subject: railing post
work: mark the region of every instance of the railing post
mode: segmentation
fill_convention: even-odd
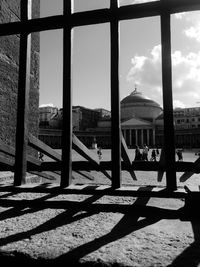
[[[31,35],[27,32],[23,32],[20,36],[20,47],[19,70],[18,85],[17,108],[17,115],[16,134],[15,149],[16,147],[15,162],[14,185],[18,186],[26,182],[26,175],[27,163],[26,156],[27,158],[28,128],[28,117],[29,101],[30,79],[30,71],[31,49]],[[26,20],[31,19],[32,5],[32,0],[22,0],[21,3],[21,19],[22,23],[28,21]]]
[[[71,23],[64,26],[63,31],[63,117],[62,140],[62,164],[61,181],[60,185],[63,187],[69,186],[71,184],[72,174],[72,108],[71,85],[71,47]],[[71,10],[71,0],[67,1],[63,0],[64,14],[64,18],[70,22]]]
[[[111,146],[112,148],[111,152],[112,168],[112,188],[119,188],[121,185],[121,131],[120,108],[119,85],[119,32],[117,12],[118,10],[118,0],[111,0],[110,6],[112,14],[110,25],[111,33],[111,125],[111,138],[112,142]]]
[[[163,110],[164,118],[164,148],[165,156],[166,176],[167,188],[170,190],[175,190],[177,187],[176,177],[175,164],[175,144],[174,135],[173,112],[173,107],[172,84],[172,79],[171,44],[170,20],[170,13],[163,7],[161,15],[161,31],[162,53],[162,72],[163,94],[163,102],[164,112]],[[164,1],[162,0],[164,5]]]

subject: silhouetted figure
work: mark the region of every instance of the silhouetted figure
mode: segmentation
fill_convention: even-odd
[[[147,145],[145,143],[143,147],[142,160],[147,161],[148,161],[148,153],[149,149]]]
[[[156,153],[157,157],[159,154],[159,150],[160,149],[156,148]]]
[[[138,145],[136,145],[135,154],[135,159],[134,160],[136,161],[141,160],[142,154],[141,153]]]
[[[42,152],[39,152],[39,160],[44,161],[43,159],[44,155]]]
[[[156,151],[157,150],[153,149],[151,155],[151,159],[149,160],[153,161],[156,161]]]
[[[97,151],[97,153],[100,161],[102,158],[102,154],[101,147],[99,147]]]
[[[176,153],[178,157],[178,161],[183,161],[183,157],[182,150],[180,149],[178,149]]]

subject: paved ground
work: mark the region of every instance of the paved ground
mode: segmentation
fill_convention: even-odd
[[[0,195],[0,261],[6,260],[6,266],[31,266],[41,263],[45,266],[78,266],[130,266],[135,267],[172,266],[195,267],[200,266],[200,222],[198,218],[186,216],[183,208],[185,203],[183,199],[170,199],[146,198],[99,196],[79,194],[62,195],[43,193],[13,193],[5,190],[0,186],[1,190]],[[158,185],[156,173],[150,173],[136,172],[138,180],[133,183],[136,185]],[[93,172],[94,182],[78,174],[73,179],[74,183],[106,184],[110,182],[101,174]],[[0,174],[0,184],[12,184],[13,180],[12,174],[8,172]],[[191,185],[199,185],[199,175],[194,175],[184,183],[178,182],[178,186]],[[132,184],[133,182],[128,173],[124,173],[123,184]],[[198,215],[198,202],[192,207],[196,210],[193,215]],[[38,204],[32,205],[28,201],[33,199],[38,200]],[[36,181],[36,177],[29,175],[29,182]],[[165,176],[159,185],[165,186]],[[36,182],[48,182],[40,179]],[[11,200],[15,200],[14,204]]]
[[[1,230],[0,237],[0,260],[6,260],[9,266],[16,266],[17,262],[23,266],[31,266],[39,262],[47,266],[74,266],[78,264],[82,266],[139,266],[143,267],[158,266],[200,266],[200,221],[194,218],[184,217],[183,209],[184,201],[172,199],[145,198],[100,196],[88,195],[50,195],[46,193],[14,193],[1,190],[0,195],[0,226]],[[24,200],[32,200],[34,199],[40,200],[40,204],[32,206],[27,202],[18,202]],[[14,205],[10,200],[16,200]],[[44,205],[48,201],[49,207]],[[83,205],[77,207],[83,201]]]

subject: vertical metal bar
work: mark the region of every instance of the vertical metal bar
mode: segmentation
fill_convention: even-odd
[[[112,16],[110,24],[111,38],[111,122],[112,124],[111,129],[112,145],[111,143],[112,174],[112,188],[119,188],[121,185],[121,136],[120,113],[120,108],[119,85],[119,34],[118,19],[116,15],[118,8],[118,0],[111,0],[110,7],[112,11]]]
[[[161,31],[162,53],[162,72],[163,94],[164,120],[164,148],[165,154],[166,172],[167,188],[170,190],[175,190],[177,187],[176,177],[175,164],[175,144],[174,135],[173,112],[173,107],[172,84],[172,79],[171,46],[171,40],[170,17],[170,13],[163,9],[161,16]]]
[[[27,164],[26,157],[27,153],[28,123],[29,96],[30,84],[30,70],[31,48],[31,35],[27,33],[22,33],[20,36],[20,48],[19,69],[18,88],[17,109],[17,113],[16,136],[16,142],[15,149],[16,147],[15,161],[14,184],[17,186],[26,183],[26,174]],[[21,21],[24,22],[29,19],[31,19],[32,5],[32,0],[25,0],[21,2]]]
[[[62,164],[61,181],[60,186],[65,187],[71,184],[72,176],[72,108],[71,85],[71,30],[71,24],[69,25],[65,25],[63,29],[63,117],[62,140]],[[71,0],[69,1],[63,0],[64,13],[64,17],[69,20],[69,18],[71,15]]]

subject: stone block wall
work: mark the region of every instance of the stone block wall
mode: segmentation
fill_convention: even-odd
[[[15,144],[16,117],[18,86],[19,55],[19,47],[20,35],[13,35],[11,36],[6,36],[0,37],[0,139],[7,144],[14,146]],[[29,105],[28,123],[29,121],[28,130],[37,137],[39,122],[39,80],[39,33],[32,33],[31,53],[31,71]],[[20,0],[0,0],[0,23],[7,23],[21,20],[20,19]],[[32,17],[36,18],[40,16],[40,0],[33,0]]]

